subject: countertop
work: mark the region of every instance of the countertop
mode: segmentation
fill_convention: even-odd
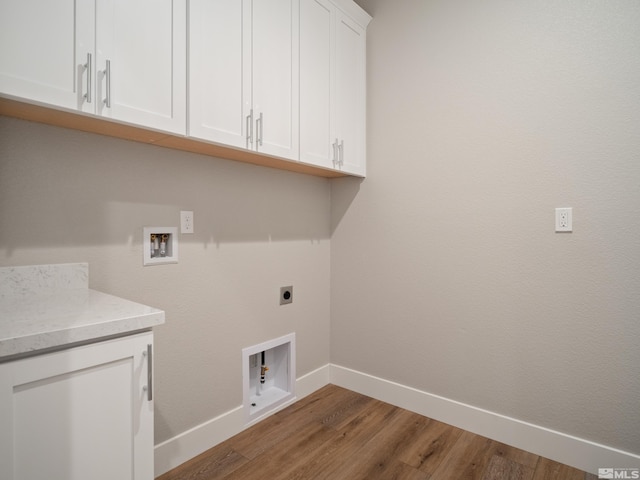
[[[0,362],[17,357],[81,343],[85,343],[144,330],[164,323],[165,316],[162,310],[87,288],[88,282],[88,264],[67,264],[59,266],[55,265],[0,268]]]

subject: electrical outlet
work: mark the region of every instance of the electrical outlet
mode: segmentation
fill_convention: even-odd
[[[194,234],[194,215],[193,211],[180,211],[181,227],[181,234]]]
[[[569,207],[565,208],[555,208],[555,232],[572,232],[572,208]]]
[[[280,287],[280,305],[288,304],[292,303],[293,299],[293,287],[291,286]]]

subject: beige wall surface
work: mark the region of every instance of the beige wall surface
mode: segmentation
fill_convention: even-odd
[[[0,117],[0,266],[77,262],[89,262],[89,287],[166,310],[166,324],[155,329],[156,444],[242,404],[241,349],[296,331],[298,377],[329,362],[330,185],[328,180],[259,167],[48,126]],[[144,226],[178,226],[180,210],[194,210],[195,235],[179,235],[179,264],[142,267],[142,232]],[[279,287],[293,284],[295,296],[292,305],[279,306]]]
[[[332,182],[331,292],[331,359],[334,363],[461,402],[634,453],[640,453],[640,21],[640,2],[633,0],[585,1],[357,0],[374,17],[368,29],[368,179],[339,179]],[[574,233],[554,233],[554,208],[574,207]]]

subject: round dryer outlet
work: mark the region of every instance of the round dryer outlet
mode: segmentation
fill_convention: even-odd
[[[291,286],[280,287],[280,305],[288,304],[292,303],[293,299],[293,287]]]

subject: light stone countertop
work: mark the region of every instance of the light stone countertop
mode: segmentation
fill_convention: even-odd
[[[72,344],[94,341],[147,329],[164,323],[165,315],[161,310],[87,288],[88,282],[88,264],[66,264],[58,266],[5,267],[0,269],[0,361],[55,348],[63,348]]]

